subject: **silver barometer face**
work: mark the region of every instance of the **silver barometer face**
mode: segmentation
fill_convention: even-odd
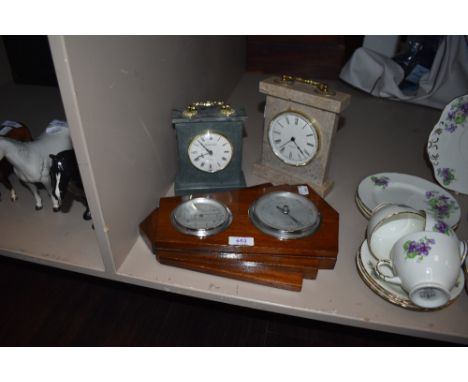
[[[264,233],[282,239],[293,239],[306,237],[314,233],[320,224],[320,214],[314,203],[305,197],[295,193],[278,191],[266,194],[255,201],[249,208],[249,216],[253,224]]]
[[[171,222],[176,229],[185,234],[201,237],[209,236],[223,231],[232,223],[232,213],[225,205],[216,200],[204,197],[197,197],[183,202],[174,209],[171,214]]]

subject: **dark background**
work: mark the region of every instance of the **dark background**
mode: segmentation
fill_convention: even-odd
[[[363,36],[246,36],[246,70],[279,75],[286,74],[314,79],[336,79],[342,67],[357,47],[362,46]],[[48,41],[46,36],[2,36],[15,83],[48,86],[58,86]]]
[[[14,82],[18,84],[23,84],[49,86],[57,86],[57,79],[54,68],[49,45],[48,40],[46,36],[3,36],[2,38],[10,65]]]
[[[0,346],[296,346],[453,346],[451,344],[344,326],[245,308],[193,298],[66,271],[0,256]]]

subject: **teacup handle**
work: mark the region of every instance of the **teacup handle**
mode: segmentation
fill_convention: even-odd
[[[375,267],[375,270],[378,277],[383,280],[387,282],[399,285],[401,285],[401,280],[398,276],[394,276],[394,271],[393,266],[391,261],[387,259],[383,259],[378,261]],[[380,269],[380,268],[384,267],[389,268],[392,272],[393,276],[388,276],[382,273]]]
[[[468,246],[467,242],[460,240],[459,243],[460,252],[461,260],[462,265],[465,260],[468,252]]]

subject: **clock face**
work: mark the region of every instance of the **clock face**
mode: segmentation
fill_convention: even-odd
[[[194,137],[190,143],[188,149],[188,153],[191,164],[201,171],[209,173],[214,173],[222,170],[227,167],[231,160],[233,155],[233,147],[226,137],[218,133],[208,130]]]
[[[268,135],[270,146],[277,157],[282,161],[287,164],[295,166],[301,166],[306,164],[312,160],[318,152],[319,140],[317,132],[313,122],[303,115],[296,112],[289,111],[280,114],[273,118],[269,125]]]

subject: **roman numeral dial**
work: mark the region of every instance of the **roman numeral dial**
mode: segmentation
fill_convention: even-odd
[[[311,161],[317,154],[319,146],[319,138],[314,123],[305,116],[296,112],[289,111],[280,114],[273,118],[269,125],[268,136],[270,145],[273,152],[280,160],[289,165],[298,166],[304,165]]]
[[[227,167],[231,160],[233,155],[233,147],[226,137],[218,133],[208,130],[196,136],[192,139],[188,148],[188,154],[191,165],[204,172],[214,173],[222,170]]]

